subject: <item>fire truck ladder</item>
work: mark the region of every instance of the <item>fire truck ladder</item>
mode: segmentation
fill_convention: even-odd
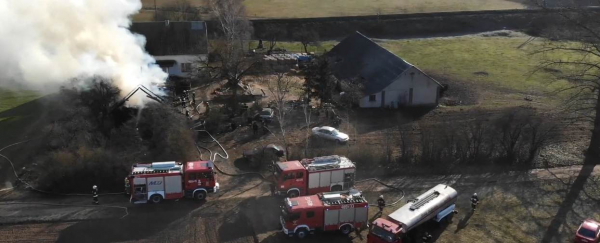
[[[430,194],[419,200],[410,207],[410,210],[414,210],[413,211],[418,209],[432,200],[436,198],[441,194],[435,190],[434,192]]]
[[[360,197],[362,198],[343,199],[337,200],[327,200],[326,202],[331,205],[351,204],[356,203],[361,203],[365,202],[364,198]]]

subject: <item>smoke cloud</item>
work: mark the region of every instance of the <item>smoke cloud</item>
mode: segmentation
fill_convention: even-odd
[[[139,0],[0,0],[0,86],[16,84],[39,90],[51,90],[66,84],[76,78],[82,80],[94,76],[100,76],[112,79],[124,95],[140,84],[150,87],[163,82],[167,76],[159,67],[152,64],[156,61],[144,51],[145,37],[131,33],[128,29],[131,23],[130,16],[138,12],[142,6]]]

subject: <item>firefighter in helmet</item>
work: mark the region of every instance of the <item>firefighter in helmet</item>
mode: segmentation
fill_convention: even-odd
[[[377,201],[377,204],[379,209],[379,213],[382,213],[383,210],[386,204],[385,205],[385,201],[383,195],[380,195]]]
[[[128,195],[130,194],[130,182],[128,178],[129,177],[125,177],[124,182],[125,194]]]
[[[93,185],[92,193],[93,197],[93,203],[97,205],[99,204],[98,199],[98,187],[95,185]]]
[[[477,194],[478,193],[474,193],[471,198],[471,202],[472,210],[475,211],[479,201]]]

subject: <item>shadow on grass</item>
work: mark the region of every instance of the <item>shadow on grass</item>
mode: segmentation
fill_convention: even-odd
[[[469,225],[469,221],[472,216],[474,215],[475,211],[471,210],[458,222],[456,230],[454,232],[455,234],[464,229]]]
[[[112,219],[85,221],[74,224],[60,232],[57,242],[107,242],[124,241],[145,239],[165,229],[172,223],[183,218],[198,208],[203,209],[204,202],[198,202],[190,200],[181,200],[179,201],[166,201],[160,204],[137,205],[130,207],[130,215],[122,219],[116,218]]]
[[[541,242],[551,242],[554,238],[558,236],[560,228],[565,222],[568,214],[572,209],[580,194],[584,189],[585,184],[592,174],[594,168],[597,163],[597,159],[590,156],[587,156],[585,162],[577,177],[572,184],[568,191],[557,212],[554,216],[549,226],[544,233]]]

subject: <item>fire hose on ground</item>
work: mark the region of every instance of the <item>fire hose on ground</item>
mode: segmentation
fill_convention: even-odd
[[[257,172],[248,172],[236,174],[229,173],[225,172],[218,168],[216,164],[216,157],[218,156],[223,159],[227,160],[229,157],[229,155],[225,149],[208,131],[204,130],[193,130],[199,132],[204,132],[209,135],[212,141],[204,143],[215,142],[225,154],[225,157],[219,153],[213,153],[213,151],[205,147],[196,144],[196,148],[202,159],[202,153],[201,149],[207,150],[210,153],[209,158],[213,163],[216,169],[221,173],[228,176],[237,176],[254,175],[258,175],[264,180],[269,181],[263,175]],[[386,187],[397,191],[401,193],[402,195],[392,203],[386,204],[386,207],[395,205],[401,201],[405,196],[405,191],[397,187],[387,184],[376,178],[369,178],[366,179],[355,181],[356,184],[370,181],[374,181]],[[371,206],[379,206],[376,204],[368,204]]]

